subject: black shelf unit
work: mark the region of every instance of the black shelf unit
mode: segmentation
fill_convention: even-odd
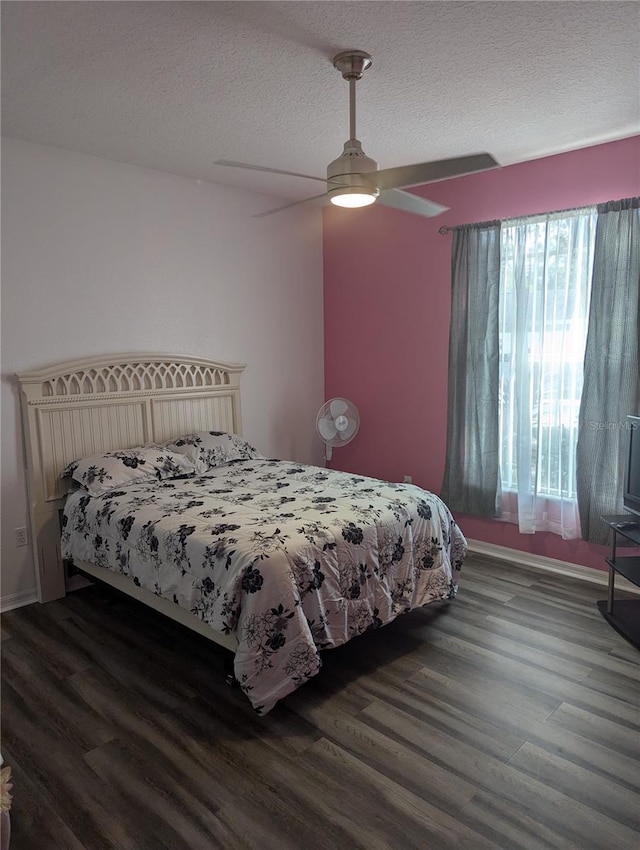
[[[636,520],[631,514],[602,516],[602,520],[612,529],[610,557],[606,559],[609,570],[608,596],[606,600],[597,601],[597,607],[610,625],[638,649],[640,649],[640,599],[615,600],[614,596],[616,572],[634,584],[640,587],[640,555],[618,556],[619,536],[640,548],[640,517]]]

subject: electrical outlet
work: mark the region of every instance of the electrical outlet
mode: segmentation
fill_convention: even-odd
[[[27,528],[25,527],[22,527],[14,529],[15,535],[15,543],[16,547],[22,547],[27,546],[29,542]]]
[[[405,475],[403,481],[403,483],[410,484],[412,483],[412,476],[410,475]]]

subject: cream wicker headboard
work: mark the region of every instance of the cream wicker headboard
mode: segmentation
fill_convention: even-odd
[[[65,594],[65,575],[60,556],[59,513],[65,499],[59,476],[66,464],[79,457],[154,442],[160,443],[194,430],[221,430],[242,434],[239,378],[245,366],[193,357],[158,354],[120,354],[62,363],[43,370],[18,374],[22,392],[22,414],[27,463],[27,473],[33,546],[40,603],[56,599]]]

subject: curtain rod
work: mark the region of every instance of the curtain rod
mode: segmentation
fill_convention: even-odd
[[[569,208],[551,211],[547,211],[511,217],[500,220],[492,220],[474,223],[463,224],[451,226],[443,226],[438,229],[439,234],[444,235],[452,231],[466,227],[487,227],[496,225],[504,221],[514,221],[546,215],[558,215],[562,213],[569,213],[591,208],[596,208],[598,204],[590,204],[574,208]]]
[[[494,226],[501,223],[500,220],[494,220],[492,221],[488,221],[450,226],[441,226],[438,231],[440,235],[444,235],[450,232],[466,227],[476,227],[478,228]]]

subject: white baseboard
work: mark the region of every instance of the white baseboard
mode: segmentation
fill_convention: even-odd
[[[4,613],[8,611],[34,603],[39,601],[36,588],[34,589],[4,596],[0,598],[0,613]],[[77,590],[92,584],[93,583],[81,575],[75,575],[67,583],[67,592]]]
[[[9,594],[0,598],[0,612],[2,613],[37,602],[38,598],[36,589],[34,589],[13,594]]]
[[[511,562],[513,564],[545,572],[555,573],[568,577],[606,586],[608,582],[608,570],[600,570],[556,559],[468,538],[469,552]],[[616,573],[614,588],[634,593],[640,593],[640,588]]]

